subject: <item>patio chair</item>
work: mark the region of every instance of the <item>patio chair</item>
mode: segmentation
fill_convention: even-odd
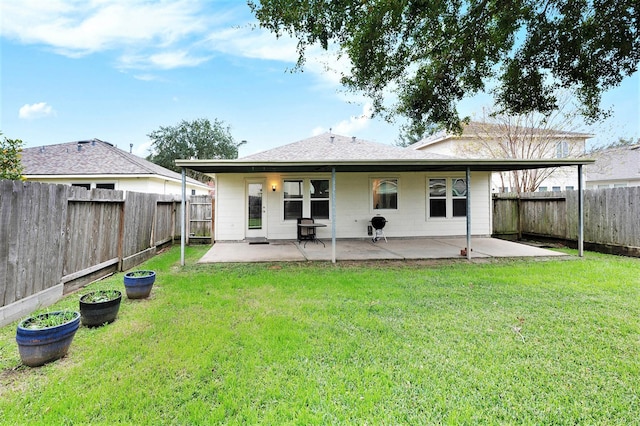
[[[375,235],[371,242],[377,242],[380,237],[384,238],[385,242],[388,242],[383,230],[387,222],[387,220],[382,216],[378,215],[371,218],[371,224],[375,231]]]
[[[314,219],[310,218],[297,218],[297,239],[299,243],[303,241],[305,242],[304,244],[305,248],[308,241],[316,241],[316,227],[309,227],[301,226],[299,225],[311,224],[315,223]]]

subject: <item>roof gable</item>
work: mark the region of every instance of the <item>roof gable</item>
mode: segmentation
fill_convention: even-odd
[[[239,160],[272,161],[295,161],[370,160],[417,159],[444,159],[453,157],[419,151],[367,141],[365,140],[328,133],[324,133],[319,135],[255,154],[243,157]]]

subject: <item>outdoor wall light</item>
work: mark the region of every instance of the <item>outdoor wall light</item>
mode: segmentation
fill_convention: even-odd
[[[273,184],[272,187],[272,191],[275,192],[276,190],[276,184]]]

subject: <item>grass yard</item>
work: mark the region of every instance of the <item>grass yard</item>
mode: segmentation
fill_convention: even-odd
[[[177,246],[139,266],[159,273],[150,300],[124,299],[116,322],[97,329],[79,328],[67,357],[37,369],[21,366],[15,339],[16,323],[0,329],[0,423],[7,424],[305,424],[638,424],[640,408],[640,260],[588,253],[584,259],[416,263],[322,263],[195,265],[207,247],[187,248],[188,267],[180,268]],[[49,308],[77,308],[79,296],[96,288],[122,288],[122,273],[90,286]]]

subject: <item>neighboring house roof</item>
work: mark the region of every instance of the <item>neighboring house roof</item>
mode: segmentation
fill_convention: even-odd
[[[24,170],[23,174],[27,176],[83,176],[98,175],[121,176],[142,175],[157,176],[180,181],[182,178],[180,174],[153,163],[116,147],[110,143],[96,139],[43,146],[23,149],[21,159]],[[188,178],[188,183],[206,185],[196,180]]]
[[[463,125],[463,131],[461,135],[452,134],[445,131],[439,131],[409,146],[409,148],[416,150],[420,150],[428,146],[436,144],[440,142],[452,139],[475,138],[479,135],[487,137],[500,137],[505,134],[504,126],[491,123],[473,122]],[[559,139],[585,139],[593,137],[593,135],[579,132],[573,132],[551,129],[543,129],[527,127],[521,127],[518,131],[535,136],[553,137]]]
[[[243,157],[239,160],[278,161],[351,160],[379,160],[402,159],[450,159],[455,157],[417,151],[399,147],[377,143],[355,138],[328,133],[324,133],[319,135],[269,150]]]
[[[629,146],[612,148],[600,151],[592,154],[596,161],[594,165],[588,166],[586,170],[586,181],[593,181],[620,180],[636,180],[640,179],[640,144]]]

